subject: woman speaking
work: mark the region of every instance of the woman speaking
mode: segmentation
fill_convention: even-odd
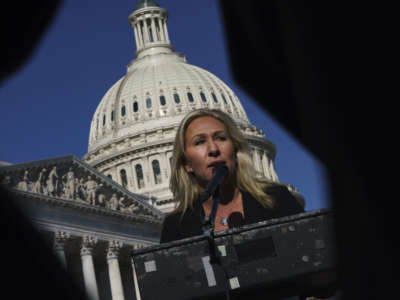
[[[219,186],[219,203],[215,215],[214,232],[229,229],[228,219],[232,214],[241,216],[242,224],[249,224],[280,217],[299,213],[304,211],[302,207],[285,186],[262,179],[256,179],[254,169],[248,153],[247,143],[236,125],[228,115],[219,110],[201,109],[190,112],[184,117],[178,129],[174,144],[170,188],[178,205],[176,209],[165,218],[161,235],[161,243],[182,239],[202,234],[201,214],[207,216],[211,214],[213,203],[213,195],[203,202],[199,201],[200,195],[204,192],[214,175],[213,171],[216,166],[221,164],[227,167],[228,172]]]

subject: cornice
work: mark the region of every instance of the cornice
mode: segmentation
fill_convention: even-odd
[[[98,238],[99,241],[104,241],[117,240],[121,241],[126,245],[133,245],[138,244],[151,245],[159,243],[159,239],[155,237],[135,236],[115,231],[103,231],[85,227],[75,223],[72,227],[70,224],[64,224],[61,222],[56,223],[45,220],[38,219],[36,218],[32,218],[32,221],[38,230],[46,232],[53,232],[62,231],[67,232],[73,238],[82,238],[86,236],[92,236]]]

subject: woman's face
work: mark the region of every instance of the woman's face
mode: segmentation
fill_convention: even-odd
[[[213,169],[216,164],[221,163],[225,164],[228,167],[230,176],[232,174],[235,168],[235,153],[234,146],[225,126],[221,121],[209,116],[195,118],[189,125],[185,133],[185,168],[187,172],[191,173],[195,176],[200,187],[205,188],[213,176]]]

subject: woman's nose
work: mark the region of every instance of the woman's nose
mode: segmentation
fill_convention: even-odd
[[[218,146],[214,141],[210,141],[208,144],[208,150],[209,156],[216,156],[220,155],[219,147]]]

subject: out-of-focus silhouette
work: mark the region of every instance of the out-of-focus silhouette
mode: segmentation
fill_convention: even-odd
[[[396,280],[398,269],[398,256],[396,236],[397,218],[395,187],[389,170],[395,166],[398,155],[392,154],[395,137],[396,117],[395,101],[399,99],[398,84],[398,59],[399,47],[396,41],[397,30],[400,26],[394,6],[386,3],[329,3],[318,1],[255,1],[221,0],[220,4],[233,76],[237,83],[271,114],[299,141],[325,165],[329,181],[330,197],[337,214],[337,241],[340,282],[343,299],[385,299],[396,294]]]
[[[14,195],[0,187],[1,241],[0,256],[2,260],[1,272],[2,282],[2,295],[15,299],[67,299],[82,300],[87,299],[85,294],[75,282],[67,273],[41,235],[32,225],[30,221],[23,213],[15,203]],[[8,2],[2,5],[0,12],[2,24],[2,28],[5,32],[1,49],[1,75],[0,79],[2,84],[11,76],[17,72],[27,63],[37,47],[43,35],[56,15],[60,2],[55,0],[48,1],[40,0],[31,2]]]

